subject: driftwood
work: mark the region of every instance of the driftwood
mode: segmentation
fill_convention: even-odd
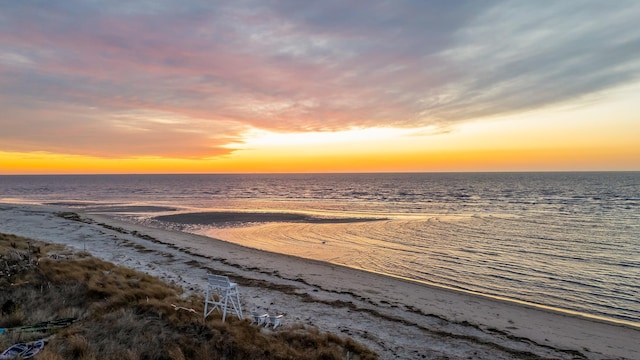
[[[76,318],[60,318],[62,319],[57,319],[46,321],[31,325],[23,326],[8,328],[0,328],[0,334],[8,333],[13,332],[45,332],[63,328],[67,327],[73,324],[76,320]]]

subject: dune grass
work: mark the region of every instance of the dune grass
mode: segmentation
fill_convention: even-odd
[[[36,360],[85,359],[334,359],[377,359],[377,355],[355,341],[302,325],[293,325],[279,331],[271,331],[232,317],[223,323],[216,313],[202,321],[203,296],[182,296],[181,289],[148,275],[115,265],[81,253],[76,255],[60,246],[43,243],[11,235],[0,234],[0,328],[11,329],[0,337],[0,351],[15,343],[47,338],[48,342],[43,351],[37,355]],[[56,319],[75,319],[69,326],[55,328],[25,329],[24,327]],[[176,310],[176,306],[192,309],[196,312]]]

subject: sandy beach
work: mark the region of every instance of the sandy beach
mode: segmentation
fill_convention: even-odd
[[[310,260],[256,250],[202,236],[145,227],[119,221],[104,215],[78,212],[80,218],[57,216],[56,212],[71,211],[65,207],[0,204],[0,232],[13,234],[47,242],[63,244],[111,262],[145,272],[181,286],[188,292],[203,293],[207,272],[227,274],[239,284],[244,311],[248,313],[255,309],[275,311],[284,313],[284,327],[298,322],[315,326],[321,330],[351,337],[377,352],[381,359],[605,359],[640,359],[640,328],[625,324],[619,324],[452,290]]]

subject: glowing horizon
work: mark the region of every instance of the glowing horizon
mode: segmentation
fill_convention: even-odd
[[[635,28],[640,19],[640,4],[631,2],[605,6],[596,1],[578,4],[556,3],[542,8],[533,4],[470,1],[456,4],[375,2],[367,9],[337,2],[298,5],[286,2],[233,4],[165,1],[147,5],[116,1],[107,6],[72,1],[35,6],[7,4],[0,19],[0,174],[180,173],[454,172],[477,171],[639,171],[640,167],[640,37]],[[597,13],[599,22],[590,20]]]

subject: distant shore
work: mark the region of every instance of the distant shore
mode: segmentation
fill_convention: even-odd
[[[0,204],[0,232],[10,233],[43,241],[68,245],[114,263],[136,269],[178,284],[189,292],[202,293],[206,272],[225,273],[239,283],[244,308],[249,314],[252,309],[272,310],[285,313],[284,326],[300,323],[316,326],[322,330],[350,336],[379,353],[382,359],[418,359],[435,357],[487,359],[604,359],[611,358],[640,359],[640,328],[617,324],[431,286],[316,261],[252,249],[197,235],[149,228],[116,220],[107,216],[78,212],[76,216],[59,217],[59,211],[74,212],[61,206],[41,206]],[[217,221],[316,221],[285,216],[265,219],[264,214],[227,212],[215,214]],[[211,217],[213,213],[191,214],[181,215]]]

